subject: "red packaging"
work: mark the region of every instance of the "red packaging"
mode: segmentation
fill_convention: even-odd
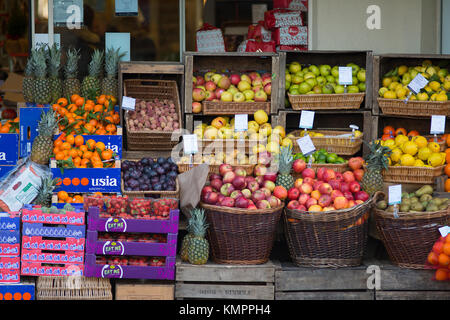
[[[196,47],[198,52],[225,52],[225,44],[222,32],[220,29],[206,23],[205,22],[201,29],[198,30],[196,34]]]
[[[272,34],[272,38],[276,43],[276,45],[286,45],[290,46],[307,45],[308,43],[308,28],[305,26],[290,26],[288,27],[283,27],[275,29]]]
[[[276,9],[280,8],[294,10],[298,10],[307,11],[308,7],[308,0],[273,0],[273,8],[277,8]]]
[[[254,25],[250,25],[248,29],[247,39],[263,41],[271,41],[271,32],[268,30],[264,28],[264,21],[259,21],[258,24]]]
[[[275,52],[276,50],[276,46],[275,41],[263,42],[261,42],[253,40],[248,40],[245,52]]]
[[[278,28],[292,26],[299,26],[303,25],[303,23],[301,15],[301,11],[295,11],[283,9],[276,9],[278,10],[265,11],[265,28],[271,30]]]
[[[150,199],[140,198],[135,198],[129,203],[131,215],[135,217],[141,217],[152,214],[151,213],[151,209],[152,209],[151,205],[151,201]]]
[[[128,201],[128,196],[121,197],[113,196],[111,197],[106,197],[105,200],[105,204],[107,213],[114,217],[114,216],[118,216],[122,214],[127,213]]]
[[[100,212],[103,212],[104,210],[104,198],[100,196],[88,196],[84,197],[84,210],[87,212],[90,206],[96,206],[100,208]]]

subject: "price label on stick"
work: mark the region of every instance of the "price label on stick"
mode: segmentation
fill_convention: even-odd
[[[298,139],[297,142],[302,153],[306,156],[314,152],[316,149],[312,140],[310,139],[312,138],[308,135]]]
[[[425,87],[428,83],[428,80],[420,74],[419,74],[407,85],[408,89],[412,91],[415,94],[419,93],[421,89]]]
[[[338,81],[340,85],[351,85],[353,84],[353,80],[352,67],[339,67],[339,79]]]
[[[446,116],[442,115],[432,115],[431,119],[431,123],[430,134],[442,134],[445,132]]]
[[[135,107],[136,99],[125,96],[123,96],[122,101],[122,108],[126,110],[130,110],[134,111],[135,109]]]
[[[183,135],[183,143],[184,153],[187,154],[194,154],[198,153],[198,148],[197,135],[195,134],[192,134],[188,135]]]
[[[247,131],[248,129],[248,114],[236,114],[235,117],[235,131],[238,132],[243,131]]]
[[[301,115],[300,119],[299,128],[308,129],[312,129],[313,127],[315,112],[313,111],[309,111],[303,110],[302,112],[301,110]]]
[[[400,204],[402,200],[402,185],[395,185],[393,186],[389,186],[389,202],[388,200],[389,205],[391,205]]]
[[[442,227],[438,229],[441,234],[442,237],[446,237],[449,233],[450,235],[450,226],[445,226],[443,227]]]

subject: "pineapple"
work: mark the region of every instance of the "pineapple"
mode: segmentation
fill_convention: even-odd
[[[78,78],[78,62],[80,58],[79,50],[69,49],[67,52],[67,60],[64,69],[65,75],[65,79],[63,84],[64,90],[64,96],[69,97],[75,94],[80,94],[80,82]]]
[[[51,94],[50,90],[49,81],[46,77],[47,75],[46,50],[43,46],[40,49],[36,50],[34,64],[35,75],[34,84],[34,102],[38,104],[46,104],[50,103],[51,99]]]
[[[24,71],[25,75],[22,86],[23,94],[24,98],[26,102],[34,102],[34,68],[35,50],[32,50]]]
[[[59,77],[59,73],[61,64],[61,50],[57,44],[53,44],[53,46],[49,50],[49,56],[48,54],[49,62],[49,82],[51,94],[51,100],[54,104],[63,94],[62,86],[62,82]]]
[[[192,229],[193,237],[189,240],[188,257],[188,261],[192,264],[201,265],[199,264],[204,264],[208,261],[209,253],[209,244],[205,236],[206,230],[208,226],[206,220],[205,211],[202,209],[193,209],[190,214],[195,217],[192,223]]]
[[[391,148],[382,146],[378,141],[378,143],[372,142],[369,146],[370,150],[370,154],[366,158],[367,167],[362,179],[361,183],[362,189],[372,196],[375,192],[383,190],[383,185],[382,170],[384,169],[388,170],[388,158],[391,152]]]
[[[278,164],[279,168],[279,172],[276,181],[276,186],[283,186],[288,191],[294,184],[294,179],[290,173],[291,171],[293,160],[292,152],[292,148],[289,144],[288,146],[282,147],[278,158],[279,163]]]
[[[103,51],[96,49],[92,55],[92,58],[89,64],[88,71],[89,75],[84,78],[82,82],[81,89],[81,93],[83,97],[87,97],[92,95],[92,89],[95,89],[95,96],[100,95],[101,83],[99,79],[100,73],[102,69],[103,61]]]
[[[194,236],[192,232],[192,228],[193,222],[196,217],[195,215],[191,215],[191,216],[188,221],[188,224],[186,228],[188,232],[188,234],[183,238],[181,246],[180,254],[182,261],[188,261],[188,252],[190,241]]]
[[[32,145],[32,149],[30,159],[35,162],[42,165],[48,165],[51,155],[53,151],[53,138],[54,132],[57,126],[58,122],[55,115],[55,110],[54,112],[51,108],[46,114],[43,110],[41,113],[41,117],[40,121],[38,125],[38,130],[39,134],[34,140]]]
[[[119,49],[115,50],[111,48],[106,52],[105,59],[105,65],[106,77],[102,81],[102,93],[117,98],[118,94],[118,80],[116,79],[118,68],[118,63],[121,57],[122,57],[126,54],[119,54]]]
[[[42,181],[41,185],[38,191],[38,195],[34,201],[35,204],[40,205],[46,207],[50,207],[51,205],[52,199],[52,195],[58,181],[58,178],[53,179],[47,176],[41,179]]]

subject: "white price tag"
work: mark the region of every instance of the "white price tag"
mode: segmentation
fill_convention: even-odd
[[[48,34],[46,34],[36,33],[34,39],[34,48],[38,49],[39,48],[42,46],[48,45],[49,43],[49,38]],[[56,43],[60,49],[61,46],[61,39],[60,34],[54,34],[54,43]]]
[[[316,149],[312,140],[311,141],[311,137],[308,135],[298,139],[297,142],[301,151],[305,156],[309,154],[314,152]]]
[[[446,237],[449,233],[450,235],[450,226],[445,226],[443,227],[442,227],[438,229],[441,234],[442,237]]]
[[[338,81],[340,85],[352,85],[353,83],[352,67],[339,67],[339,79]]]
[[[389,186],[389,202],[388,200],[389,205],[400,204],[402,200],[402,185],[396,185],[392,186]]]
[[[419,93],[421,89],[425,87],[428,83],[428,80],[420,74],[419,74],[407,85],[408,89],[412,91],[415,94]]]
[[[197,135],[195,134],[192,134],[188,135],[183,135],[183,143],[184,153],[187,154],[194,154],[198,153],[198,148]]]
[[[134,111],[135,109],[135,107],[136,99],[130,97],[124,96],[123,95],[122,102],[122,108],[126,110],[130,110]]]
[[[308,111],[302,110],[300,119],[299,128],[308,129],[312,129],[313,127],[315,112],[313,111]]]
[[[248,114],[236,114],[235,117],[235,131],[238,132],[243,131],[247,131],[248,129]]]
[[[442,134],[445,132],[446,116],[442,115],[432,115],[431,119],[431,123],[430,134]]]

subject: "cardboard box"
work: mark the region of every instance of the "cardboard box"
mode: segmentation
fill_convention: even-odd
[[[50,108],[36,107],[20,107],[19,110],[19,117],[20,139],[20,157],[26,157],[31,154],[32,144],[34,140],[38,134],[38,125],[41,115],[41,111],[47,112]]]
[[[168,284],[145,284],[123,283],[116,283],[116,287],[115,300],[174,300],[174,285]]]
[[[35,282],[21,282],[23,283],[11,284],[0,284],[0,300],[35,300]]]

